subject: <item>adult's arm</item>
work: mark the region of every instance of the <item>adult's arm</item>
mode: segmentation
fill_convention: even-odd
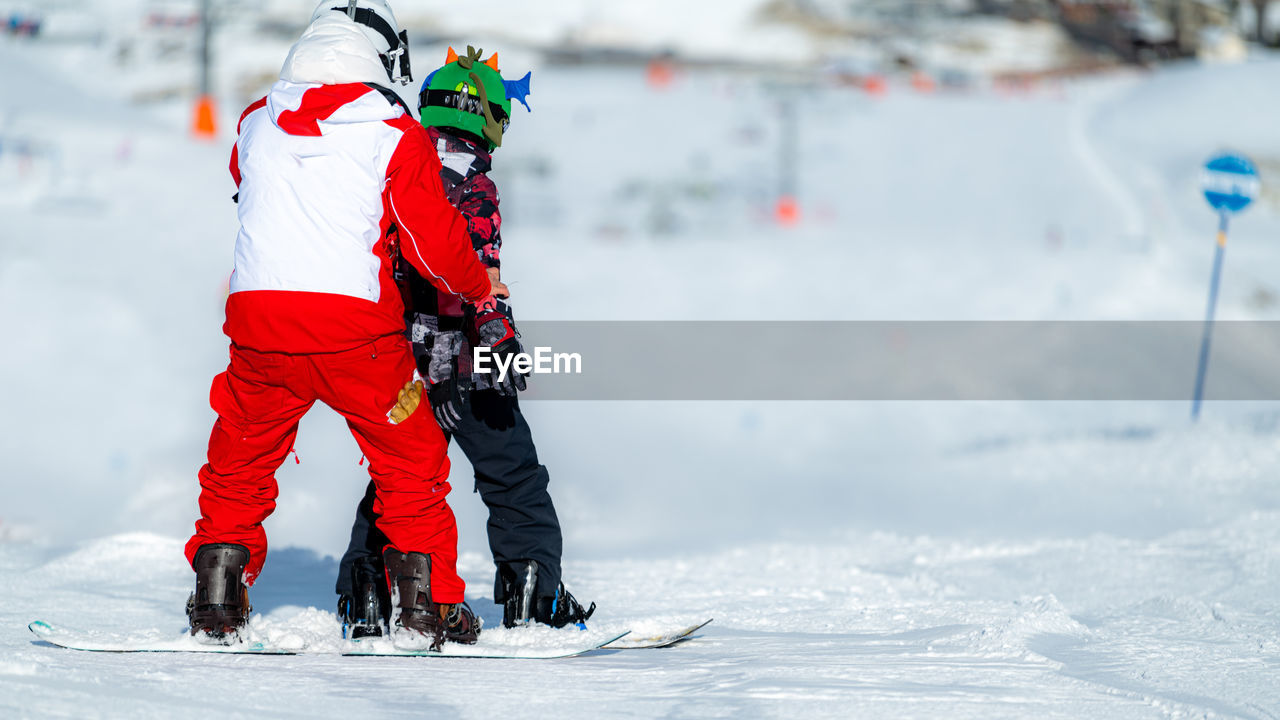
[[[416,121],[403,115],[394,125],[404,129],[403,135],[388,167],[384,197],[386,209],[399,231],[401,255],[429,282],[442,291],[457,295],[467,302],[476,302],[490,295],[491,281],[473,248],[466,220],[447,200],[439,175],[440,163],[425,131]]]

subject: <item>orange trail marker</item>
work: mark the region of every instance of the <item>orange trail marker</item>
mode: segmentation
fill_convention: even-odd
[[[784,195],[778,199],[775,209],[775,218],[779,225],[789,227],[794,226],[800,222],[800,208],[795,198],[788,195]]]
[[[202,139],[213,139],[217,134],[215,105],[211,96],[206,94],[199,97],[196,105],[193,131],[196,137]]]
[[[655,59],[649,63],[646,69],[646,80],[649,87],[653,89],[666,89],[672,84],[675,78],[675,70],[672,64],[662,59]]]

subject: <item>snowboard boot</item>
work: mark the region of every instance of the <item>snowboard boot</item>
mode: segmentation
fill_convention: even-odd
[[[352,570],[352,586],[355,590],[355,595],[341,595],[338,602],[338,614],[342,624],[343,637],[348,640],[383,636],[389,620],[391,605],[385,574],[374,557],[356,563]]]
[[[567,591],[562,581],[558,586],[554,596],[540,596],[536,594],[539,567],[535,560],[520,564],[500,566],[494,596],[500,598],[504,608],[504,626],[510,628],[536,622],[555,628],[561,628],[573,624],[584,630],[586,621],[594,613],[596,606],[594,602],[586,609]]]
[[[482,625],[466,603],[435,603],[430,598],[430,558],[422,553],[403,553],[390,548],[383,552],[392,607],[398,611],[392,630],[401,645],[412,647],[427,645],[431,651],[440,651],[445,642],[476,644]]]
[[[196,590],[188,597],[187,610],[192,635],[203,641],[226,645],[232,642],[246,623],[252,609],[249,603],[247,588],[243,582],[244,571],[249,559],[248,550],[242,546],[231,544],[206,544],[198,549],[193,564],[196,574]]]

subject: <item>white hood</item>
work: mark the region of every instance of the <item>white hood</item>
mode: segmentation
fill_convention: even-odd
[[[279,79],[294,83],[329,85],[355,83],[372,83],[383,86],[389,85],[388,75],[376,49],[358,26],[340,14],[330,13],[314,21],[292,48],[282,67]]]

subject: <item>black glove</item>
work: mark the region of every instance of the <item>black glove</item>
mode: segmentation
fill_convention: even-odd
[[[515,356],[522,351],[509,306],[499,298],[491,297],[474,305],[467,305],[465,311],[470,340],[475,347],[490,347],[491,386],[503,396],[513,396],[527,388],[525,376],[514,371],[512,364]],[[505,377],[500,377],[499,365],[508,369]]]
[[[466,400],[465,393],[455,376],[433,383],[428,389],[427,394],[435,417],[440,427],[443,431],[452,433],[457,431],[459,422],[462,418],[462,412],[466,412]]]
[[[420,344],[414,343],[415,357],[420,375],[426,378],[427,397],[438,424],[445,432],[455,432],[466,408],[466,398],[469,382],[460,382],[458,368],[458,356],[463,343],[462,333],[458,331],[437,331],[427,333]]]

